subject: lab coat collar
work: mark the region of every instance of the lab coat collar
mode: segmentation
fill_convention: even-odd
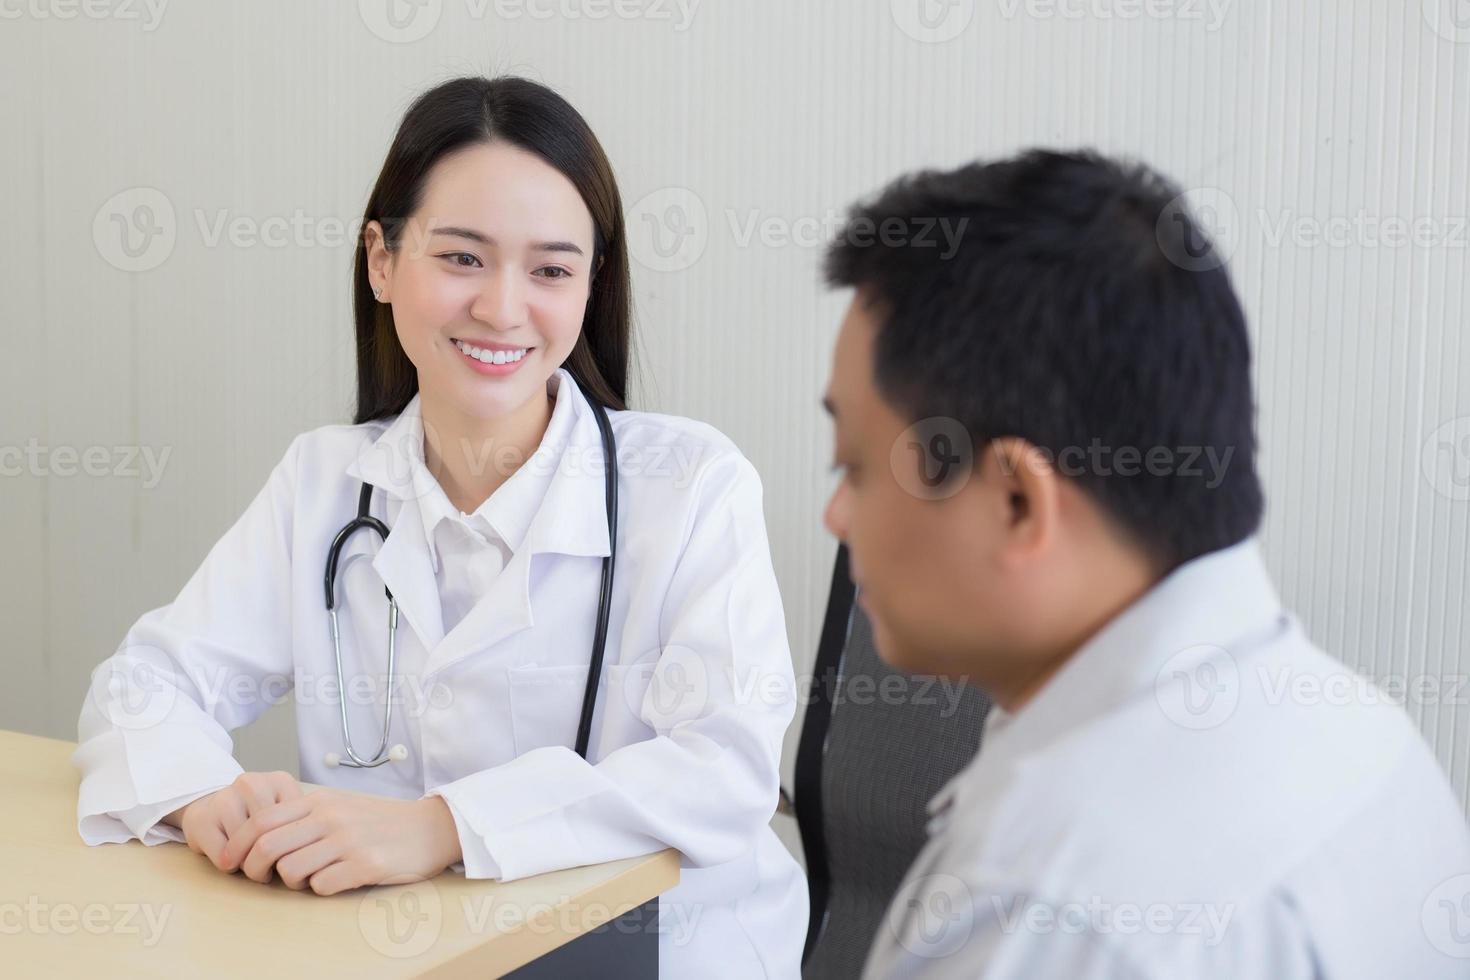
[[[552,415],[540,445],[521,467],[477,509],[516,553],[528,542],[533,551],[602,557],[610,553],[605,512],[604,456],[595,415],[565,368],[558,368],[548,380],[547,391],[555,397]],[[346,475],[369,483],[400,501],[422,501],[433,492],[444,493],[424,464],[421,395],[415,394],[403,411],[346,467]],[[415,510],[437,523],[434,509],[425,504]],[[432,559],[431,524],[424,525],[424,537]]]
[[[602,558],[610,553],[600,432],[589,407],[564,369],[558,369],[547,386],[557,396],[552,418],[539,448],[493,496],[495,525],[513,551],[510,561],[463,620],[446,636],[425,524],[421,511],[421,486],[414,485],[411,440],[417,436],[422,454],[422,422],[401,413],[346,469],[347,475],[380,488],[394,501],[387,511],[392,532],[372,562],[429,653],[426,674],[533,625],[529,585],[530,560],[540,552]]]
[[[547,390],[553,401],[552,414],[540,445],[530,458],[468,517],[481,519],[514,552],[521,548],[545,497],[551,475],[564,464],[563,458],[578,416],[576,387],[562,384],[561,369],[548,380]],[[385,455],[401,461],[409,470],[413,495],[417,500],[433,569],[438,572],[440,564],[434,530],[443,519],[462,520],[436,478],[428,470],[424,455],[424,434],[420,395],[416,395],[383,435]],[[548,549],[581,554],[583,549],[574,541],[557,538]],[[494,452],[487,454],[483,465],[494,465]]]
[[[1250,540],[1204,555],[1178,567],[1090,638],[1029,701],[1012,713],[993,705],[985,723],[981,754],[930,801],[929,812],[939,818],[964,795],[968,775],[983,759],[1012,758],[1034,751],[1139,695],[1154,696],[1160,670],[1176,654],[1202,645],[1229,649],[1241,639],[1291,620],[1283,610],[1255,540]]]

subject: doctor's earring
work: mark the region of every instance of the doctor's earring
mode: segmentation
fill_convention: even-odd
[[[381,301],[382,297],[382,291],[380,287],[373,287],[372,291],[375,301]]]

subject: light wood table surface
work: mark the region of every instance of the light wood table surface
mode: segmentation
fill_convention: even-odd
[[[224,874],[183,844],[144,845],[137,841],[87,847],[76,832],[77,773],[69,761],[76,744],[0,730],[0,960],[6,976],[73,976],[297,977],[499,976],[533,961],[584,933],[641,906],[678,884],[680,860],[674,851],[552,873],[507,883],[467,879],[453,871],[416,884],[367,888],[325,897],[291,890],[277,880],[262,885],[239,874]]]

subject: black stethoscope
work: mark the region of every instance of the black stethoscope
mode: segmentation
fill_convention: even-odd
[[[609,554],[603,559],[599,604],[591,656],[575,746],[576,752],[586,758],[608,630],[617,540],[617,481],[616,443],[605,408],[572,379],[592,410],[600,431],[605,458],[605,501],[609,538]],[[350,734],[345,695],[339,695],[341,729],[348,758],[343,760],[337,753],[327,753],[323,761],[329,767],[373,768],[389,761],[401,761],[407,758],[407,749],[401,744],[387,746],[391,722],[394,680],[396,630],[398,622],[398,607],[391,591],[384,586],[389,603],[388,690],[385,700],[382,736],[377,750],[370,759],[364,759],[355,752]],[[329,549],[325,574],[325,599],[330,621],[339,692],[345,692],[338,620],[335,605],[335,582],[341,550],[352,534],[365,528],[375,531],[385,543],[390,531],[386,524],[369,514],[373,486],[364,482],[361,490],[357,516],[337,533]]]

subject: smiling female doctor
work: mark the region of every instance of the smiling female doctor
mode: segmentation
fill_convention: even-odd
[[[144,614],[96,672],[79,720],[79,830],[86,843],[185,841],[221,869],[327,894],[370,884],[418,880],[454,866],[470,877],[507,879],[675,848],[684,855],[681,884],[662,898],[661,972],[668,977],[796,977],[808,913],[804,876],[767,824],[776,806],[781,738],[796,708],[792,669],[754,469],[727,438],[700,422],[624,409],[629,339],[629,276],[620,198],[603,150],[579,113],[548,88],[517,78],[461,78],[431,89],[408,109],[367,205],[354,277],[359,385],[356,425],[329,425],[296,437],[249,508],[214,547],[173,603]],[[290,693],[295,697],[303,780],[397,799],[369,800],[328,790],[306,795],[287,773],[241,773],[229,734]],[[606,405],[617,447],[616,553],[602,672],[585,760],[575,750],[610,540],[600,427],[588,398]],[[364,486],[369,512],[389,534],[360,530],[344,539],[334,584],[342,684],[323,584],[333,537],[357,515]],[[385,698],[397,706],[384,732]]]

